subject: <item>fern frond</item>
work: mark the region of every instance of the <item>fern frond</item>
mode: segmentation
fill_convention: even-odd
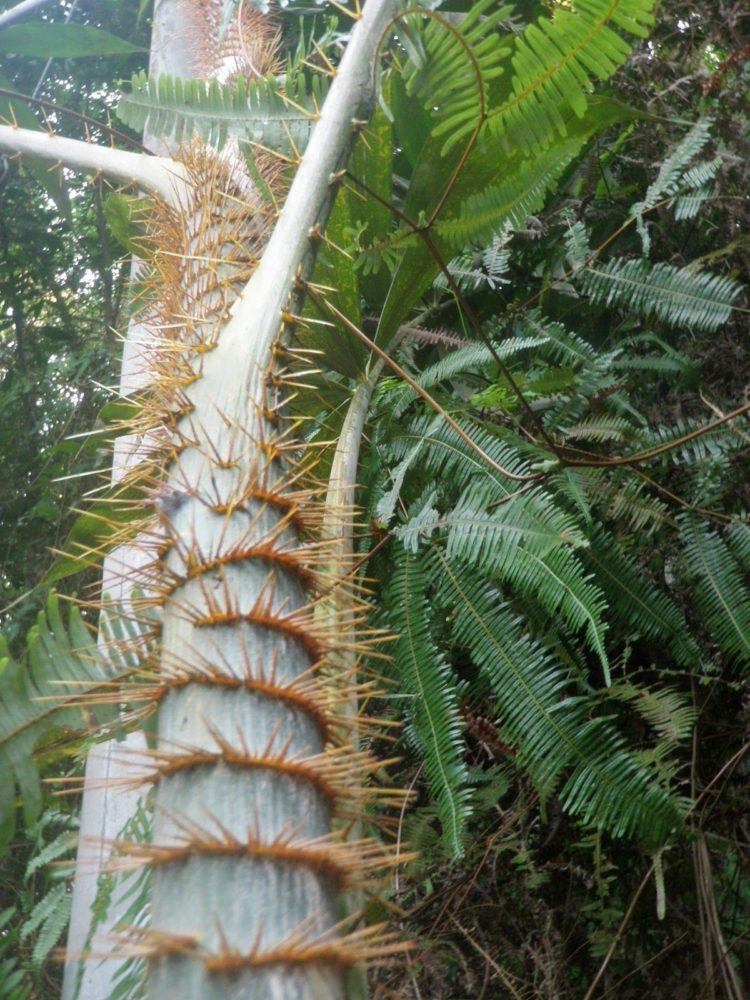
[[[685,173],[682,179],[682,193],[676,196],[673,202],[675,219],[679,221],[694,218],[700,211],[705,201],[711,197],[712,191],[711,185],[723,161],[721,157],[717,157],[710,161],[704,161],[696,164]]]
[[[580,220],[570,225],[565,235],[565,253],[567,262],[573,274],[581,268],[591,255],[591,249],[588,231],[584,223]]]
[[[463,723],[458,710],[458,685],[450,666],[440,654],[432,637],[426,581],[420,559],[402,551],[385,598],[390,612],[390,622],[399,635],[393,653],[401,690],[411,696],[407,704],[408,736],[423,760],[431,792],[436,799],[443,835],[443,844],[453,857],[461,857],[466,822],[471,812],[467,782],[467,769],[463,757]]]
[[[516,547],[522,546],[542,557],[559,546],[579,547],[588,544],[573,517],[558,509],[541,490],[534,490],[491,512],[475,508],[476,498],[470,490],[464,495],[454,509],[440,518],[440,526],[448,530],[446,553],[448,557],[486,568],[492,572],[502,572],[506,562],[513,562]]]
[[[650,331],[619,341],[623,352],[613,360],[612,365],[616,370],[653,372],[660,375],[669,374],[691,375],[695,370],[695,363],[684,353]],[[635,353],[645,348],[658,350],[660,354],[648,353],[650,354]]]
[[[631,209],[631,217],[635,218],[637,228],[642,240],[645,256],[650,252],[650,238],[643,221],[644,214],[666,197],[676,194],[679,190],[685,169],[690,161],[699,154],[709,140],[712,121],[709,117],[698,121],[665,160],[661,164],[657,177],[649,187],[643,200],[633,205]],[[687,180],[686,187],[691,187],[691,180]]]
[[[681,538],[685,563],[692,585],[692,593],[705,623],[721,650],[731,658],[746,664],[750,661],[750,593],[740,568],[723,538],[713,529],[691,517],[683,517]]]
[[[493,353],[489,346],[482,343],[472,343],[464,347],[451,351],[438,361],[431,365],[425,367],[417,379],[418,384],[424,388],[429,388],[440,382],[454,378],[460,375],[462,379],[470,378],[473,371],[494,363]],[[538,347],[543,343],[543,339],[530,337],[524,338],[510,337],[493,344],[494,354],[504,361],[524,352]]]
[[[584,631],[589,646],[601,661],[606,686],[610,684],[609,663],[604,641],[604,636],[608,626],[605,620],[606,601],[600,589],[584,569],[576,556],[568,548],[559,548],[541,556],[522,547],[516,559],[504,564],[505,579],[527,597],[536,600],[554,618],[558,615],[573,632]]]
[[[423,470],[452,485],[456,491],[464,490],[476,477],[491,498],[496,500],[517,490],[517,483],[490,467],[462,441],[458,434],[439,417],[420,417],[411,423],[408,428],[393,441],[393,452],[397,460],[412,452],[413,448],[418,447]],[[457,421],[462,430],[495,462],[515,475],[527,475],[531,472],[529,464],[516,449],[488,430],[468,421]]]
[[[511,251],[507,244],[514,234],[511,225],[505,225],[495,234],[486,248],[482,251],[466,250],[449,262],[447,269],[461,291],[474,291],[483,285],[493,290],[509,282],[504,276],[508,271]],[[435,288],[449,288],[448,276],[442,270],[435,280]]]
[[[326,78],[315,74],[309,88],[302,73],[290,74],[282,84],[273,76],[245,80],[240,78],[228,85],[215,80],[182,79],[166,75],[151,79],[143,71],[132,78],[130,93],[123,94],[116,113],[125,124],[139,132],[145,128],[176,143],[197,133],[204,142],[219,147],[230,137],[258,144],[286,153],[303,150],[307,143],[317,112],[325,97]]]
[[[15,907],[9,907],[0,911],[0,996],[9,1000],[32,1000],[33,995],[31,985],[28,981],[23,968],[19,966],[17,942],[19,930],[15,927],[9,926],[16,913]]]
[[[574,633],[584,628],[587,641],[601,662],[607,684],[609,680],[608,659],[604,643],[605,623],[603,619],[606,603],[600,590],[591,580],[572,550],[586,543],[573,518],[557,508],[551,497],[540,490],[535,490],[487,514],[476,508],[477,498],[469,489],[455,509],[441,519],[441,523],[448,526],[447,555],[483,569],[510,585],[513,590],[540,605],[553,618],[560,617]]]
[[[510,50],[511,40],[499,34],[497,29],[513,11],[512,5],[496,7],[495,0],[479,0],[458,24],[445,24],[440,17],[428,17],[423,24],[421,15],[409,15],[404,19],[407,30],[404,44],[410,57],[401,70],[408,93],[416,96],[427,110],[432,111],[436,117],[435,138],[448,137],[442,150],[442,155],[480,124],[490,102],[490,83],[504,72],[503,63]]]
[[[582,117],[587,107],[586,93],[593,88],[594,80],[606,80],[618,66],[623,64],[630,50],[630,45],[619,32],[645,37],[653,20],[651,0],[579,0],[572,11],[556,5],[553,16],[529,25],[517,40],[512,61],[515,72],[512,84],[513,93],[490,115],[489,126],[494,135],[505,134],[523,150],[540,149],[548,145],[556,133],[566,135],[564,110],[571,108],[577,117]]]
[[[74,818],[63,814],[53,813],[54,818],[59,817],[63,820],[65,827],[54,839],[33,855],[26,868],[24,877],[28,881],[35,872],[54,862],[59,862],[67,856],[69,858],[75,849],[77,841],[77,835],[75,829],[77,823]],[[41,826],[45,817],[49,814],[49,809],[44,815],[38,826]]]
[[[638,713],[653,729],[660,741],[662,753],[685,741],[691,736],[697,716],[697,711],[694,706],[686,702],[684,695],[672,689],[659,689],[647,688],[630,681],[622,681],[613,684],[607,692],[607,696],[631,705]]]
[[[549,488],[553,490],[556,496],[567,499],[569,507],[577,512],[587,526],[592,524],[591,498],[594,494],[604,474],[603,470],[599,468],[582,468],[565,467],[548,480]]]
[[[711,193],[711,189],[707,186],[678,197],[674,200],[674,216],[676,221],[682,221],[695,218],[700,212],[706,200],[710,199]]]
[[[603,512],[607,520],[615,522],[623,521],[634,531],[644,531],[649,534],[669,520],[670,512],[666,504],[657,497],[648,494],[646,482],[628,476],[615,478],[600,480],[592,492],[592,500]]]
[[[602,363],[602,357],[588,342],[578,335],[566,329],[561,323],[549,320],[539,309],[532,309],[514,323],[514,331],[518,335],[543,337],[545,342],[540,351],[541,356],[554,364],[568,365],[577,370],[583,367],[597,369]]]
[[[647,579],[636,563],[625,557],[611,535],[600,526],[592,534],[590,546],[581,552],[581,559],[594,573],[594,578],[608,600],[611,617],[629,629],[668,647],[679,664],[692,670],[700,663],[701,653],[680,610],[665,592]]]
[[[442,246],[455,250],[462,248],[470,241],[483,242],[490,239],[502,227],[519,228],[526,217],[540,209],[548,192],[581,148],[583,141],[579,136],[560,142],[532,159],[520,162],[517,169],[505,175],[500,183],[475,192],[464,200],[456,217],[440,220],[435,227]]]
[[[643,259],[614,258],[605,264],[597,266],[589,265],[582,270],[582,290],[595,302],[609,306],[621,305],[646,317],[655,316],[672,326],[685,326],[695,330],[714,331],[729,318],[736,300],[744,286],[728,277],[697,272],[690,268],[678,268],[661,262],[652,267]]]
[[[592,702],[575,692],[569,672],[551,659],[544,649],[525,634],[519,621],[511,615],[496,589],[469,567],[458,568],[436,551],[433,577],[440,580],[446,602],[455,609],[451,622],[454,643],[469,651],[475,664],[489,681],[496,696],[500,731],[504,739],[517,748],[518,763],[528,769],[543,798],[563,782],[559,795],[566,809],[583,822],[606,829],[618,836],[636,834],[658,845],[680,821],[677,804],[644,767],[640,766],[609,719],[591,716]]]
[[[566,427],[560,430],[565,440],[585,440],[601,442],[608,441],[624,441],[633,437],[634,429],[632,423],[625,418],[612,415],[603,415],[595,418],[590,418],[571,427]]]
[[[746,520],[736,520],[731,524],[727,530],[727,541],[733,555],[741,565],[745,573],[750,573],[750,526]]]
[[[709,462],[725,463],[731,459],[731,452],[744,439],[741,435],[750,429],[750,423],[744,415],[740,415],[732,424],[724,425],[703,432],[687,441],[679,440],[708,425],[709,421],[703,420],[678,418],[670,425],[654,427],[644,434],[641,446],[645,448],[672,442],[679,442],[669,454],[673,463],[687,469],[691,469]]]
[[[72,895],[68,892],[65,883],[60,883],[52,888],[35,906],[28,918],[21,928],[20,937],[22,941],[34,934],[36,935],[32,952],[32,963],[35,969],[39,969],[52,950],[58,943],[69,921],[72,899]]]

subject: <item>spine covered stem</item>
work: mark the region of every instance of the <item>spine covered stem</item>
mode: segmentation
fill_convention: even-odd
[[[345,813],[348,801],[363,802],[360,785],[372,767],[363,754],[335,745],[352,727],[347,682],[332,686],[320,680],[343,650],[360,644],[357,634],[343,636],[315,615],[315,567],[331,566],[332,547],[299,538],[299,526],[325,517],[298,481],[305,455],[290,463],[291,444],[278,419],[276,348],[300,276],[309,271],[316,229],[325,222],[334,177],[348,153],[356,120],[370,95],[375,50],[392,12],[391,0],[371,0],[359,22],[267,247],[258,202],[239,209],[238,185],[221,173],[231,168],[231,157],[195,174],[195,199],[182,210],[183,262],[172,301],[161,307],[164,339],[154,358],[162,382],[155,396],[161,415],[166,471],[158,488],[155,536],[161,536],[159,563],[162,636],[159,676],[158,745],[153,764],[155,811],[153,844],[131,851],[152,865],[152,927],[143,942],[150,961],[149,994],[154,1000],[345,998],[346,968],[389,948],[373,931],[342,928],[341,891],[360,888],[369,875],[389,864],[380,844],[348,839],[343,824],[332,832],[333,816]],[[164,248],[163,267],[174,267],[175,248]],[[263,253],[249,283],[244,269]],[[253,249],[237,258],[236,246]]]

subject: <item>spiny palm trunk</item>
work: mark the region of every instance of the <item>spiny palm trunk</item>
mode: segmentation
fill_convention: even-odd
[[[158,746],[150,779],[155,785],[154,843],[125,849],[153,866],[152,927],[142,942],[150,957],[149,995],[156,1000],[345,997],[347,968],[383,948],[367,930],[341,929],[340,891],[359,887],[370,872],[385,865],[380,846],[346,838],[346,822],[333,823],[360,794],[369,762],[340,743],[349,726],[351,680],[324,681],[327,660],[360,643],[357,635],[338,635],[315,612],[315,594],[331,584],[318,578],[315,567],[331,565],[331,552],[314,541],[315,523],[331,524],[300,481],[308,460],[292,448],[281,413],[286,390],[276,366],[283,323],[312,257],[314,227],[324,222],[332,192],[332,177],[346,155],[371,82],[375,44],[390,15],[390,0],[369,0],[273,234],[248,286],[244,271],[265,240],[257,202],[249,204],[231,158],[195,157],[192,199],[176,222],[184,234],[183,266],[159,319],[165,334],[153,360],[160,376],[153,406],[166,474],[155,487],[157,514],[150,534],[160,578],[155,600],[162,605]],[[176,251],[163,245],[164,278]]]

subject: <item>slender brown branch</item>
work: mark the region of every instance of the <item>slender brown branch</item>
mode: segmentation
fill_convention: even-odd
[[[605,457],[598,459],[591,458],[586,460],[564,459],[567,465],[575,467],[607,467],[632,464],[645,461],[671,450],[699,437],[749,411],[750,404],[749,402],[712,422],[671,441],[643,452],[630,456]]]

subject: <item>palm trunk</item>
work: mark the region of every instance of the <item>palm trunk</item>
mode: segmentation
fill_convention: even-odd
[[[257,204],[235,210],[242,183],[197,172],[180,220],[185,241],[181,285],[175,313],[160,316],[166,331],[155,351],[162,427],[171,425],[163,454],[177,457],[158,486],[156,536],[160,574],[154,602],[163,604],[158,745],[150,778],[156,788],[153,844],[128,848],[153,867],[152,927],[143,942],[150,957],[149,991],[154,1000],[233,997],[344,998],[348,968],[371,953],[370,934],[341,929],[340,890],[354,887],[383,860],[378,848],[331,831],[333,817],[347,797],[360,798],[350,780],[360,777],[357,756],[330,749],[336,734],[350,725],[347,683],[321,684],[319,676],[354,640],[333,634],[329,624],[316,619],[309,595],[311,561],[330,566],[332,551],[299,540],[298,525],[310,521],[310,501],[298,485],[299,464],[284,459],[288,444],[279,413],[285,390],[274,365],[283,320],[299,299],[300,278],[311,268],[315,228],[324,224],[335,186],[333,178],[348,156],[357,120],[367,115],[371,101],[375,50],[391,14],[393,0],[371,0],[353,37],[271,238],[247,287],[234,248],[263,240]],[[156,8],[164,30],[176,8],[165,2]],[[212,173],[224,174],[230,157]]]

